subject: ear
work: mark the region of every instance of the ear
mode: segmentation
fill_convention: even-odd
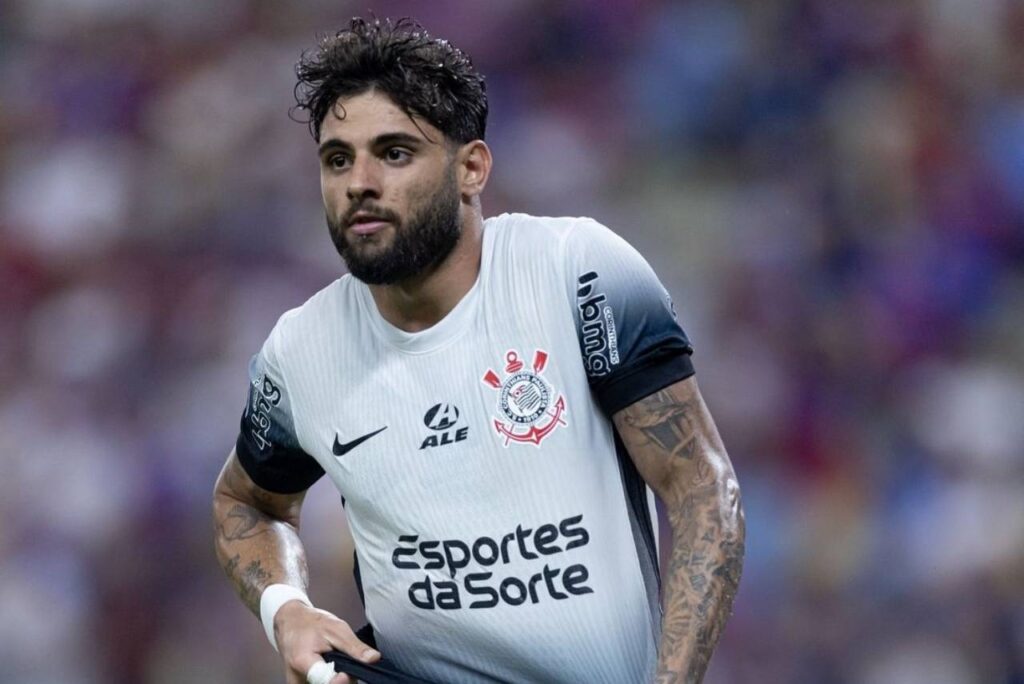
[[[457,180],[462,197],[467,200],[471,200],[482,193],[486,185],[492,165],[492,158],[490,150],[483,140],[474,140],[459,147],[456,153]]]

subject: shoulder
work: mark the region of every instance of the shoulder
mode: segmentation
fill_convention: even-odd
[[[268,338],[266,348],[272,356],[279,360],[294,354],[296,350],[307,347],[323,336],[331,334],[346,318],[351,318],[353,308],[357,305],[352,292],[352,277],[346,273],[313,295],[304,303],[283,313],[278,320]]]
[[[612,231],[591,217],[559,217],[535,216],[519,213],[508,213],[486,219],[486,230],[492,233],[496,250],[532,250],[539,254],[547,254],[564,256],[566,251],[576,244],[607,236],[616,237]]]

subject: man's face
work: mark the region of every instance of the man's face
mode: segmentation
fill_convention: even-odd
[[[459,218],[460,195],[455,176],[454,154],[450,154],[442,133],[421,118],[414,121],[385,95],[372,91],[343,99],[323,120],[319,150],[322,191],[331,238],[353,276],[369,284],[391,284],[419,275],[442,261],[453,249],[462,233]]]

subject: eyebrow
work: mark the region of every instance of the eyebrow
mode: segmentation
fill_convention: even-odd
[[[379,147],[397,144],[402,144],[412,146],[421,146],[425,141],[419,137],[403,132],[382,133],[371,141],[371,147]],[[318,153],[321,157],[326,153],[335,150],[352,151],[353,148],[351,144],[338,138],[331,138],[321,143],[318,149]]]

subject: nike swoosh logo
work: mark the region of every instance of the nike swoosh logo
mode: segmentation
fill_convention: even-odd
[[[333,446],[333,455],[340,457],[374,436],[388,428],[385,425],[384,427],[346,443],[341,443],[338,438],[337,433]]]

